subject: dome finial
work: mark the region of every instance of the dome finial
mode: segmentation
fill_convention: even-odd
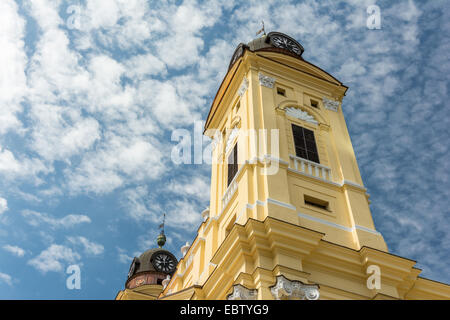
[[[159,225],[159,229],[161,229],[161,231],[157,238],[157,243],[160,248],[162,248],[164,245],[166,241],[166,237],[164,232],[165,218],[165,214],[164,212],[163,219],[163,223]]]

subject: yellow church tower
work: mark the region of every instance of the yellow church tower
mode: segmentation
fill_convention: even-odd
[[[382,235],[375,228],[369,206],[370,201],[362,180],[342,110],[342,101],[348,88],[330,74],[303,59],[304,48],[294,39],[282,33],[271,32],[246,44],[240,44],[234,52],[226,75],[214,99],[205,124],[205,134],[213,138],[210,207],[202,213],[203,221],[192,244],[185,246],[176,270],[164,286],[158,299],[445,299],[450,299],[450,286],[419,277],[421,270],[414,267],[416,261],[390,254]]]

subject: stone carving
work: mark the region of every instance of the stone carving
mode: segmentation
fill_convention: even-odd
[[[324,106],[326,109],[331,110],[337,112],[339,107],[339,103],[338,101],[334,101],[326,98],[327,97],[323,97],[323,102]]]
[[[240,87],[238,91],[238,95],[242,97],[247,89],[248,87],[249,82],[248,82],[247,78],[244,78]]]
[[[227,296],[227,300],[256,300],[257,298],[257,290],[255,289],[249,289],[239,284],[237,284],[233,286],[233,290],[231,294]]]
[[[275,79],[268,76],[264,75],[261,73],[259,73],[259,79],[260,85],[270,88],[273,88],[275,81]]]
[[[208,207],[201,213],[203,220],[204,221],[205,221],[209,218],[210,212],[209,207]]]
[[[181,250],[183,257],[185,256],[190,247],[190,246],[189,242],[185,242],[187,243],[183,246],[182,246],[180,250]]]
[[[314,117],[307,112],[306,111],[302,111],[301,109],[293,107],[290,107],[285,109],[286,113],[286,115],[315,124],[318,124],[318,121],[315,120]]]
[[[319,285],[309,284],[304,284],[300,281],[292,281],[286,278],[282,275],[278,275],[277,278],[276,284],[271,288],[271,292],[276,300],[318,300],[320,296],[319,289]]]
[[[168,276],[162,281],[163,289],[165,289],[169,283],[171,279],[170,275],[166,275]]]

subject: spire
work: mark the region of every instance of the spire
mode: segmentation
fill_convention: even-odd
[[[163,223],[159,225],[159,229],[161,229],[161,231],[157,238],[157,243],[160,248],[162,248],[164,245],[166,241],[166,237],[164,232],[165,218],[165,214],[164,212],[163,219]]]

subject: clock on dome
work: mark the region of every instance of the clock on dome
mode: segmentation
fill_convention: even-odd
[[[171,273],[176,270],[175,269],[177,264],[177,261],[175,257],[170,253],[166,251],[159,251],[154,254],[151,259],[151,262],[155,269],[160,272],[167,273]]]
[[[270,43],[273,47],[284,49],[289,51],[299,56],[301,56],[304,51],[304,50],[303,46],[296,41],[296,40],[282,33],[276,32],[271,32],[267,35],[266,40],[266,42]]]

